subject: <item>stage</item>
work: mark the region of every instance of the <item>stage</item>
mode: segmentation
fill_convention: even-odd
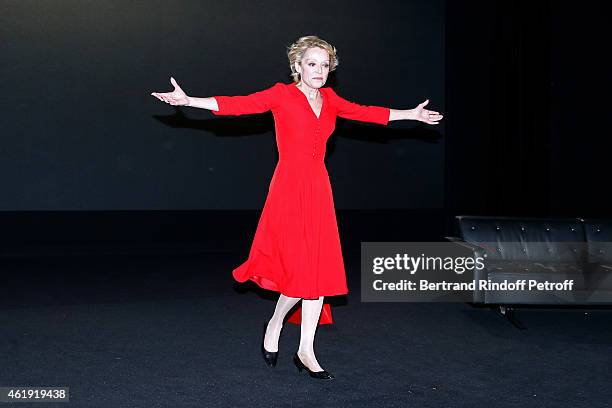
[[[230,270],[245,254],[226,252],[162,253],[158,253],[12,257],[3,258],[0,321],[2,329],[0,384],[20,386],[70,386],[70,406],[129,407],[321,406],[510,407],[542,406],[573,407],[604,407],[612,396],[607,375],[612,353],[612,331],[608,310],[520,309],[517,314],[527,329],[520,331],[493,311],[460,303],[360,303],[359,252],[345,254],[350,295],[333,300],[334,325],[319,326],[315,343],[318,361],[337,377],[334,381],[320,383],[297,371],[290,359],[299,344],[300,326],[286,324],[281,335],[277,368],[267,368],[260,354],[261,324],[273,311],[275,294],[259,290],[254,285],[238,286],[232,280]]]

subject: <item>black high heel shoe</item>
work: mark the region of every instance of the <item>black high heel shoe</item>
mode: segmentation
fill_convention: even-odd
[[[262,338],[261,351],[264,359],[266,363],[269,367],[275,367],[277,363],[278,353],[279,352],[270,352],[265,349],[264,344],[265,336],[267,328],[267,322],[264,322],[263,329],[263,334]]]
[[[313,372],[306,366],[303,363],[296,352],[293,357],[293,361],[300,373],[304,368],[310,376],[310,377],[318,379],[331,380],[335,378],[332,374],[324,370],[324,371]]]

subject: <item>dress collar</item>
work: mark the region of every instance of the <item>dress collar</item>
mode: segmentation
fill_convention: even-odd
[[[328,101],[326,87],[319,88],[320,93],[322,98],[322,105],[321,110],[318,117],[317,117],[308,100],[308,97],[298,88],[296,83],[293,82],[287,86],[293,89],[294,94],[297,98],[302,100],[306,104],[308,109],[312,114],[315,119],[319,120],[323,116],[324,112],[327,108]]]

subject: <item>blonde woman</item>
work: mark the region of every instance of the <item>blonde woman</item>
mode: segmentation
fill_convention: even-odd
[[[233,271],[233,277],[240,282],[251,280],[263,288],[280,293],[273,315],[264,325],[261,352],[266,363],[271,367],[276,366],[280,333],[287,314],[301,299],[301,336],[298,350],[292,358],[299,371],[305,370],[313,378],[330,380],[335,377],[321,367],[315,356],[314,339],[325,296],[344,295],[348,292],[331,187],[324,161],[327,141],[334,129],[337,116],[348,119],[385,125],[394,120],[416,120],[435,125],[443,118],[439,113],[425,109],[428,100],[411,109],[404,110],[356,104],[345,100],[328,87],[324,87],[329,74],[338,67],[338,57],[335,47],[316,36],[306,36],[300,38],[288,48],[289,65],[293,81],[289,83],[278,82],[265,90],[242,96],[189,97],[172,77],[173,92],[151,94],[170,105],[207,109],[216,115],[241,115],[273,111],[279,159],[270,183],[268,193],[247,260]],[[327,315],[327,323],[331,322],[331,316]]]

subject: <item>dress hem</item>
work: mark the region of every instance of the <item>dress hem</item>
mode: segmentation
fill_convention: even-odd
[[[239,279],[233,274],[235,280],[240,283],[243,283],[250,280],[259,286],[260,288],[280,293],[288,297],[300,298],[305,299],[316,299],[321,296],[326,297],[348,295],[348,290],[339,292],[333,292],[330,294],[321,294],[315,297],[310,297],[288,292],[279,289],[277,284],[273,281],[267,278],[255,275],[251,275],[251,276],[243,280]]]
[[[284,293],[278,289],[278,285],[272,280],[255,275],[251,275],[249,278],[242,280],[239,279],[233,274],[235,280],[241,283],[245,282],[249,280],[255,283],[261,288],[277,292],[289,297],[295,297],[305,299],[318,299],[316,298],[310,298]],[[330,304],[325,302],[322,306],[321,313],[318,321],[318,325],[326,325],[333,324],[333,318]],[[301,325],[301,305],[298,309],[291,313],[287,320],[287,323],[291,323],[297,325]],[[320,295],[325,297],[345,295],[348,293],[348,289],[347,292],[330,295]]]

